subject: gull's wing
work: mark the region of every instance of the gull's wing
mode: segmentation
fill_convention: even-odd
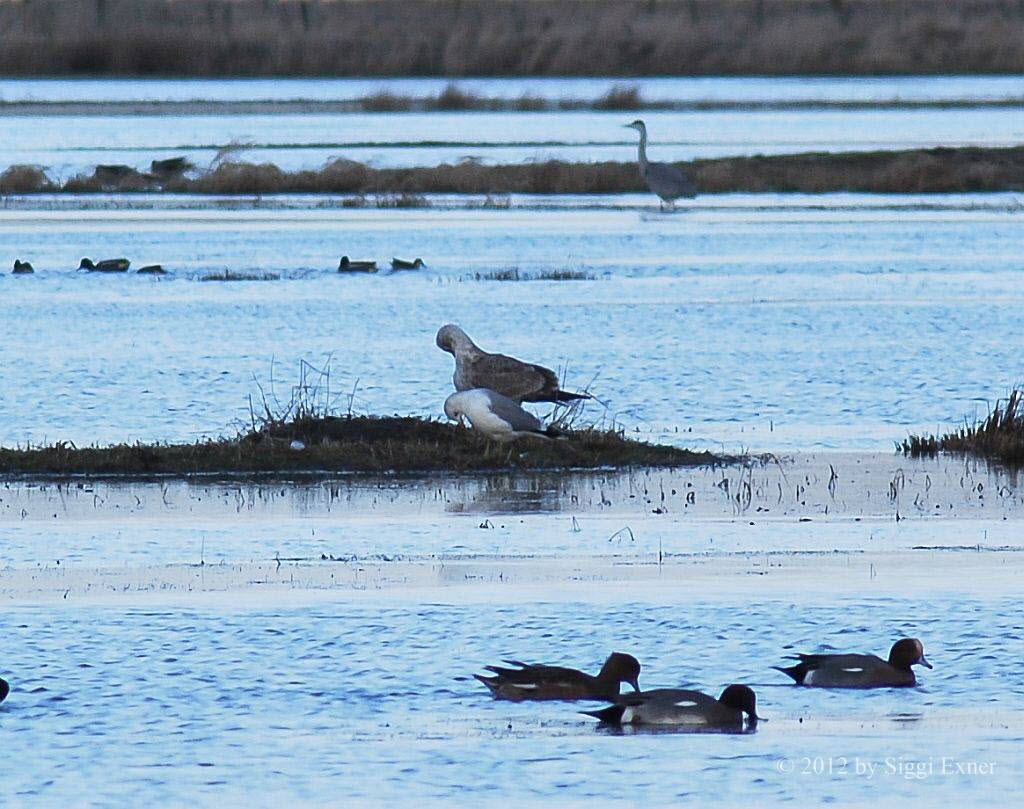
[[[485,354],[471,363],[470,378],[473,387],[486,388],[518,401],[547,396],[553,400],[558,391],[558,379],[555,373],[548,368],[524,362],[508,356],[499,354]]]

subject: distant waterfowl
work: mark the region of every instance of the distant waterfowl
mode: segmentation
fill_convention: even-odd
[[[640,138],[638,149],[639,172],[650,190],[662,200],[662,208],[667,203],[670,210],[675,209],[675,200],[679,198],[692,198],[696,196],[696,188],[692,182],[679,168],[672,164],[648,161],[646,152],[647,138],[646,124],[640,119],[624,126],[638,131]]]
[[[545,428],[541,421],[525,410],[515,401],[491,390],[483,389],[474,389],[453,394],[444,402],[444,411],[447,417],[462,424],[464,419],[468,420],[474,430],[499,443],[508,443],[524,437],[551,439],[559,435],[553,427]]]
[[[412,270],[421,268],[426,266],[421,258],[417,257],[414,261],[409,261],[397,258],[393,258],[391,262],[391,266],[393,270]]]
[[[15,259],[13,266],[12,274],[30,274],[34,273],[34,269],[31,263],[17,259]]]
[[[617,725],[624,724],[666,726],[686,726],[696,729],[742,729],[745,713],[750,727],[754,727],[759,719],[756,712],[756,695],[749,686],[733,684],[727,687],[718,699],[698,691],[675,689],[658,689],[620,697],[617,704],[601,710],[583,712],[605,723]]]
[[[180,175],[186,171],[195,167],[186,157],[174,157],[160,160],[153,160],[150,167],[151,173],[162,179],[168,179]]]
[[[436,343],[438,347],[454,356],[456,365],[453,380],[456,391],[484,388],[497,392],[518,402],[565,402],[581,399],[592,398],[589,394],[568,392],[560,389],[557,375],[546,367],[524,362],[505,355],[488,353],[479,348],[458,325],[446,324],[439,329],[436,336]]]
[[[554,666],[532,664],[509,660],[504,662],[518,668],[506,668],[494,666],[484,666],[496,676],[472,675],[488,688],[495,699],[519,701],[528,700],[571,700],[594,699],[613,701],[619,697],[621,683],[627,683],[639,692],[638,678],[641,668],[640,663],[630,655],[616,652],[609,655],[596,677],[578,670]]]
[[[347,254],[340,259],[338,268],[338,272],[366,272],[371,273],[377,271],[377,263],[374,261],[368,261],[362,260],[356,261],[350,260]]]
[[[922,641],[912,638],[904,638],[893,644],[887,661],[874,655],[860,654],[799,654],[795,656],[800,662],[790,667],[773,667],[791,677],[797,685],[831,688],[907,687],[916,685],[916,678],[911,666],[919,664],[931,669],[932,665],[925,659]]]
[[[161,275],[165,275],[169,273],[160,265],[148,265],[140,268],[136,271],[136,274]]]
[[[2,678],[0,678],[0,702],[3,702],[8,695],[10,691],[10,687],[8,682]]]
[[[130,265],[130,261],[126,258],[110,259],[102,260],[95,263],[88,258],[82,258],[78,269],[93,272],[118,273],[127,271]]]

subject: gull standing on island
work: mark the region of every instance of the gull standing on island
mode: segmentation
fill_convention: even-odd
[[[545,428],[541,421],[521,407],[513,400],[494,391],[485,389],[473,389],[452,394],[444,403],[444,412],[447,417],[462,424],[464,419],[468,420],[474,430],[499,443],[507,443],[522,437],[531,437],[551,439],[559,435],[552,427]]]
[[[500,354],[491,354],[480,349],[458,325],[448,324],[441,327],[436,336],[437,346],[455,357],[456,366],[453,381],[457,392],[481,388],[495,392],[518,403],[525,402],[565,402],[593,398],[590,394],[569,392],[560,389],[557,374],[545,367],[525,362]]]

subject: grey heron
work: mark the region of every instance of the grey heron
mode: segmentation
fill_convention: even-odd
[[[648,161],[646,152],[647,138],[647,129],[643,120],[638,119],[624,127],[636,130],[639,134],[638,158],[640,173],[651,191],[660,197],[663,207],[666,202],[670,210],[674,210],[676,198],[692,198],[696,196],[696,186],[677,166],[667,163]]]
[[[453,381],[457,391],[464,391],[476,388],[486,388],[501,394],[517,402],[565,402],[581,399],[593,398],[589,395],[560,390],[558,376],[546,367],[524,362],[509,356],[486,352],[479,348],[459,326],[447,323],[436,334],[436,343],[438,347],[454,356],[456,365]]]

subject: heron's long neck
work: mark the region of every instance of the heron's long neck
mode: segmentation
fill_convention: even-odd
[[[647,133],[645,127],[639,130],[640,138],[638,148],[638,158],[640,167],[642,171],[646,170],[647,164],[646,146],[647,144]]]

